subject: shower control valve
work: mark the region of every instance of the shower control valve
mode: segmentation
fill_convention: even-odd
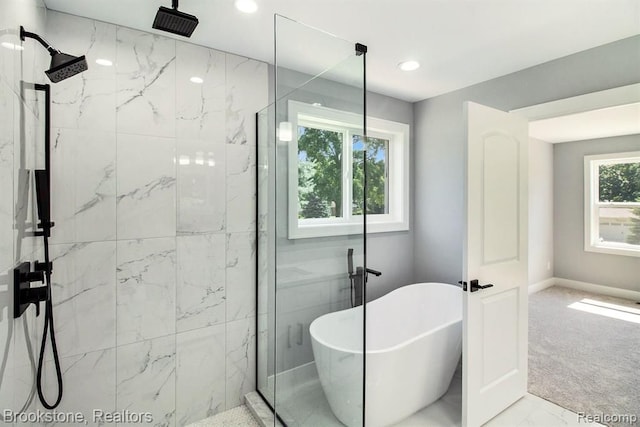
[[[31,264],[28,262],[24,262],[14,269],[14,312],[13,317],[18,318],[24,313],[30,304],[36,305],[36,316],[40,315],[40,302],[49,300],[49,289],[48,285],[36,287],[31,287],[31,282],[35,282],[39,281],[44,283],[45,279],[45,272],[41,270],[37,270],[31,271]]]

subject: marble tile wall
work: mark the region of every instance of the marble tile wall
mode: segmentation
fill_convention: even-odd
[[[29,356],[34,354],[38,334],[35,327],[35,310],[31,307],[21,318],[13,319],[13,268],[19,263],[42,258],[42,240],[29,235],[35,216],[32,194],[31,170],[41,166],[41,153],[43,117],[39,108],[40,93],[23,86],[21,82],[42,83],[45,77],[42,72],[36,72],[36,68],[42,69],[41,47],[30,40],[21,43],[19,36],[20,24],[32,32],[43,32],[46,15],[46,10],[41,0],[0,0],[0,114],[0,409],[4,410],[33,412],[36,408],[32,395],[34,374],[32,360]],[[14,422],[6,418],[4,411],[0,415],[0,426],[15,426]]]
[[[65,14],[48,11],[44,35],[54,46],[77,55],[86,54],[90,70],[53,86],[52,215],[56,225],[52,231],[56,328],[66,391],[59,410],[84,412],[89,418],[93,409],[151,412],[156,426],[183,426],[241,404],[244,394],[255,389],[255,113],[268,103],[267,64],[160,36]],[[45,378],[47,393],[55,394],[56,384],[50,357]],[[109,67],[96,64],[96,59],[108,59],[114,64]],[[203,84],[190,82],[191,77],[201,77]]]

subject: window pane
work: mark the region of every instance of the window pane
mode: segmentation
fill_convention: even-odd
[[[309,218],[319,218],[342,217],[342,155],[343,133],[308,127],[298,126],[298,218],[304,219]]]
[[[640,162],[634,163],[621,163],[609,165],[601,165],[599,168],[599,202],[640,202]]]
[[[371,137],[367,139],[367,211],[368,214],[385,214],[389,213],[389,187],[388,176],[389,154],[389,140]],[[363,215],[363,209],[364,167],[363,169],[364,153],[364,137],[355,134],[352,139],[353,149],[353,204],[352,211],[353,215]]]
[[[636,245],[640,245],[640,207],[599,207],[599,230],[600,234],[599,238],[600,242],[626,243]]]

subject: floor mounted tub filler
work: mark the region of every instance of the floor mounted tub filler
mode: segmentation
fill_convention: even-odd
[[[456,286],[440,283],[421,283],[401,287],[367,305],[366,400],[366,423],[368,427],[387,426],[402,420],[439,399],[448,389],[461,355],[462,345],[462,290]],[[315,319],[310,326],[314,357],[321,384],[332,411],[341,422],[350,427],[362,425],[362,355],[363,307],[358,307],[327,314]]]

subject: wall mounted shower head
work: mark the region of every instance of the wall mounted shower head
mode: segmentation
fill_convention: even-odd
[[[192,34],[199,22],[196,16],[188,14],[178,11],[178,0],[172,0],[172,9],[161,6],[156,15],[152,27],[156,29],[187,37],[191,37]]]
[[[48,50],[51,56],[51,62],[50,69],[44,72],[52,83],[57,83],[68,78],[85,71],[88,69],[88,64],[84,55],[79,57],[63,53],[60,51],[54,48],[37,34],[28,32],[21,25],[20,30],[20,37],[23,42],[28,37],[36,40]]]

